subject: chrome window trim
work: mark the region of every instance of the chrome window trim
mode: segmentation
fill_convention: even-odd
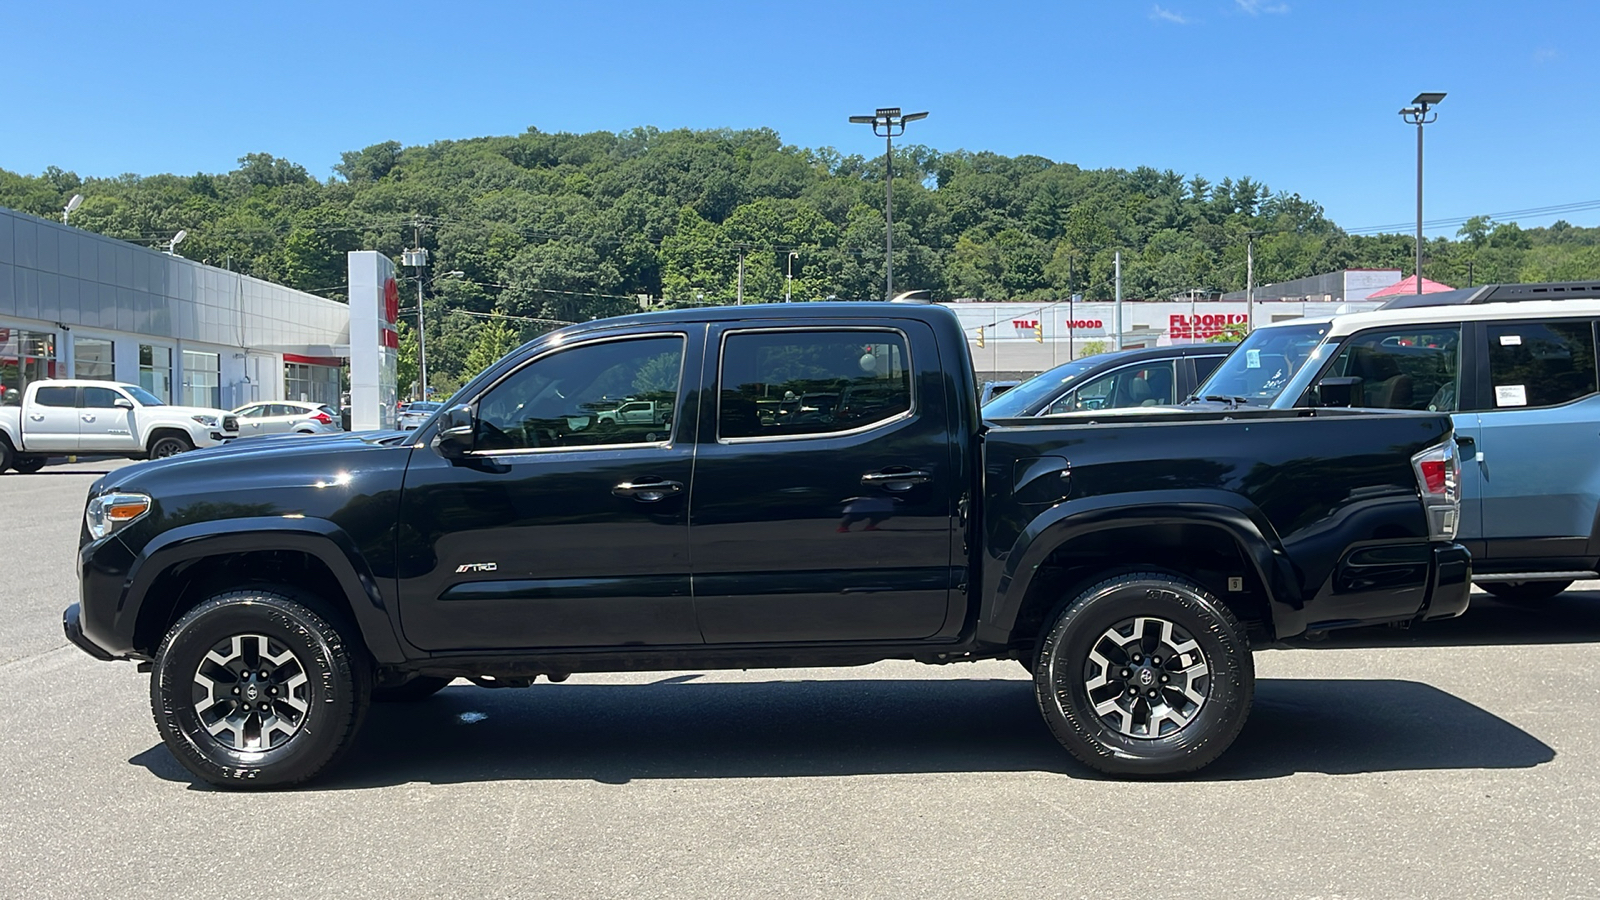
[[[488,458],[537,454],[582,452],[587,451],[650,448],[670,448],[679,426],[678,408],[682,402],[682,388],[687,358],[688,331],[665,331],[604,336],[591,340],[555,345],[517,365],[489,384],[466,404],[472,406],[476,419],[478,405],[484,397],[505,382],[533,364],[563,352],[611,343],[676,337],[680,343],[680,368],[673,403],[674,420],[668,430],[668,440],[655,442],[638,442],[623,444],[597,444],[569,447],[526,448],[486,451],[472,450],[463,455],[478,458]]]
[[[892,326],[836,326],[798,325],[794,326],[770,326],[726,329],[722,332],[718,347],[716,377],[716,405],[713,424],[717,444],[727,445],[825,439],[855,436],[889,426],[913,417],[918,408],[915,369],[912,356],[912,340],[903,329]],[[908,378],[909,406],[907,410],[893,416],[847,430],[804,434],[758,435],[735,437],[723,437],[720,432],[723,385],[723,369],[728,338],[740,334],[779,333],[794,333],[799,332],[820,333],[855,332],[889,334],[897,335],[904,341],[906,370]]]

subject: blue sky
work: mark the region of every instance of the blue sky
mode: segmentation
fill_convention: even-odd
[[[1408,222],[1414,218],[1415,134],[1395,113],[1421,90],[1449,92],[1426,136],[1428,220],[1600,200],[1600,82],[1589,59],[1600,11],[1597,3],[1403,0],[1062,0],[1054,3],[664,2],[281,2],[272,4],[11,0],[0,4],[0,34],[7,35],[0,126],[0,167],[33,174],[52,164],[86,175],[230,170],[245,152],[272,152],[327,178],[342,152],[393,139],[407,144],[524,131],[620,130],[634,127],[774,127],[788,143],[873,155],[882,146],[845,117],[890,105],[932,112],[909,136],[932,147],[1035,154],[1088,167],[1147,165],[1216,180],[1246,175],[1319,202],[1347,229]],[[1575,224],[1600,225],[1600,208],[1565,214]],[[1548,215],[1516,217],[1527,226],[1554,221]]]

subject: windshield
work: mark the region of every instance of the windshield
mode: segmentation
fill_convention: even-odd
[[[1096,366],[1097,360],[1092,357],[1062,365],[1026,380],[989,401],[982,409],[982,415],[992,418],[1024,417],[1032,414],[1058,397],[1085,373]]]
[[[1262,328],[1251,333],[1220,365],[1195,393],[1196,397],[1236,397],[1251,405],[1269,405],[1322,342],[1331,325],[1328,320]]]
[[[406,408],[406,412],[415,413],[433,412],[442,407],[442,403],[429,401],[430,402],[416,402],[412,403]]]
[[[122,384],[118,386],[143,406],[161,406],[165,404],[162,400],[143,388],[135,385]]]

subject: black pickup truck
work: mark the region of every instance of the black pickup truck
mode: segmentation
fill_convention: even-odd
[[[421,699],[461,676],[483,686],[522,686],[584,672],[1017,659],[1033,673],[1038,704],[1053,734],[1084,763],[1109,774],[1152,775],[1192,771],[1215,759],[1239,733],[1253,700],[1252,647],[1313,630],[1458,616],[1468,604],[1469,555],[1452,540],[1459,507],[1452,426],[1446,414],[1308,410],[1107,414],[1098,418],[980,421],[968,347],[955,316],[938,306],[901,302],[762,306],[649,314],[576,325],[527,344],[482,373],[417,432],[266,438],[120,469],[92,486],[80,548],[81,601],[65,610],[66,635],[96,658],[137,660],[150,670],[153,716],[167,747],[200,779],[237,788],[293,784],[318,774],[349,744],[369,701]],[[668,412],[631,422],[600,411],[649,400]]]

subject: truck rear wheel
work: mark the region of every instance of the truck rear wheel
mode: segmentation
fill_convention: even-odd
[[[369,703],[370,675],[363,654],[322,617],[288,595],[262,590],[248,590],[215,595],[182,617],[166,635],[154,658],[151,682],[152,712],[163,741],[179,762],[203,781],[226,788],[253,789],[291,785],[317,776],[348,747]]]
[[[0,474],[5,473],[12,465],[14,456],[14,452],[8,442],[0,438]]]
[[[11,464],[12,468],[20,474],[34,474],[42,470],[47,461],[46,457],[38,456],[16,457]]]
[[[1036,695],[1042,714],[1056,738],[1082,762],[1106,774],[1128,776],[1159,776],[1194,771],[1215,760],[1241,732],[1253,699],[1254,669],[1246,632],[1233,613],[1197,584],[1161,572],[1120,575],[1090,587],[1061,609],[1046,629],[1033,667]]]

